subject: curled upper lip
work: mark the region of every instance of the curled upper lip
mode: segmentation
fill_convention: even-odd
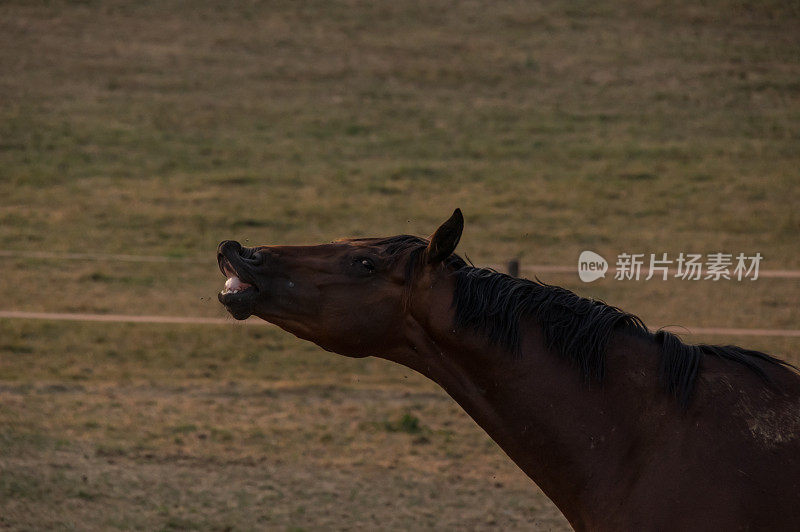
[[[237,242],[227,241],[220,244],[217,257],[219,269],[226,278],[237,277],[245,283],[258,287],[254,277],[248,269],[260,262],[259,258],[251,250],[243,248]],[[245,259],[242,255],[243,250],[248,253],[249,258]]]

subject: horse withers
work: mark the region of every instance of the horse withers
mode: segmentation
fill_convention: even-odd
[[[800,375],[786,363],[763,353],[732,346],[688,345],[666,331],[651,333],[638,317],[596,300],[584,299],[567,290],[470,266],[454,252],[463,231],[463,217],[459,209],[428,239],[405,235],[383,238],[348,239],[318,246],[260,246],[249,248],[231,240],[219,244],[218,263],[227,280],[218,299],[237,320],[255,315],[327,350],[351,357],[379,356],[411,368],[441,385],[557,505],[573,527],[579,530],[800,530]]]

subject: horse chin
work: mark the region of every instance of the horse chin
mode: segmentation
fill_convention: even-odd
[[[218,299],[232,316],[237,320],[244,320],[253,315],[256,301],[258,298],[258,291],[254,288],[248,288],[248,289],[236,292],[219,292]]]

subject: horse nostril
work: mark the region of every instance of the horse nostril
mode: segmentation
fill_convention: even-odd
[[[242,253],[242,260],[245,262],[255,266],[262,264],[264,260],[264,255],[260,252],[247,251]]]

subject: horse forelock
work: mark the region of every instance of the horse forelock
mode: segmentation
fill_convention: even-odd
[[[410,235],[399,235],[373,241],[371,244],[379,248],[382,255],[392,261],[396,261],[402,259],[406,260],[404,271],[405,278],[403,296],[403,306],[406,310],[410,307],[413,284],[422,268],[425,257],[425,250],[429,244],[429,240]],[[466,262],[458,255],[452,254],[444,261],[446,266],[452,270],[456,270],[466,266]]]

